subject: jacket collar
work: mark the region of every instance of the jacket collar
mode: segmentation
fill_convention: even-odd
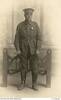
[[[31,22],[33,21],[28,21],[26,20],[24,21],[26,25],[29,24],[33,23]]]

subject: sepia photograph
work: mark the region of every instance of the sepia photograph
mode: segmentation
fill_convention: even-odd
[[[60,97],[61,95],[61,60],[60,62],[61,56],[61,14],[61,1],[59,0],[17,0],[3,0],[1,1],[0,2],[0,98],[1,96],[8,97],[31,97],[35,98],[40,97]]]

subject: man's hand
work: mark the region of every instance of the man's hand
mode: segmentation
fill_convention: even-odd
[[[17,55],[21,54],[21,51],[19,49],[17,52]]]

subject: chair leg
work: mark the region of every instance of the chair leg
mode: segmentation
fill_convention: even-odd
[[[8,64],[7,59],[8,61],[7,57],[7,53],[6,49],[4,49],[3,54],[3,71],[2,75],[3,73],[2,82],[3,80],[2,85],[3,87],[7,87],[7,79],[8,73],[7,72],[8,68]]]
[[[46,79],[46,87],[50,88],[51,86],[51,78],[50,73],[48,74],[47,72]]]

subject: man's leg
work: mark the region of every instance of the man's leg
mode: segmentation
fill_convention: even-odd
[[[21,70],[20,75],[21,73],[21,82],[22,83],[18,84],[18,90],[22,90],[25,86],[26,78],[26,71],[25,70]]]
[[[26,73],[25,69],[21,71],[21,84],[22,82],[25,86],[26,78]]]
[[[26,74],[27,62],[27,58],[26,60],[24,56],[22,56],[21,59],[20,66],[20,70],[21,80],[21,84],[19,84],[18,89],[19,90],[23,89],[25,85],[26,79]]]
[[[37,81],[38,73],[34,71],[32,71],[32,89],[37,90]]]
[[[32,56],[30,62],[31,66],[29,67],[31,67],[32,77],[32,89],[37,90],[39,90],[37,88],[37,84],[38,72],[38,61],[37,56]]]

